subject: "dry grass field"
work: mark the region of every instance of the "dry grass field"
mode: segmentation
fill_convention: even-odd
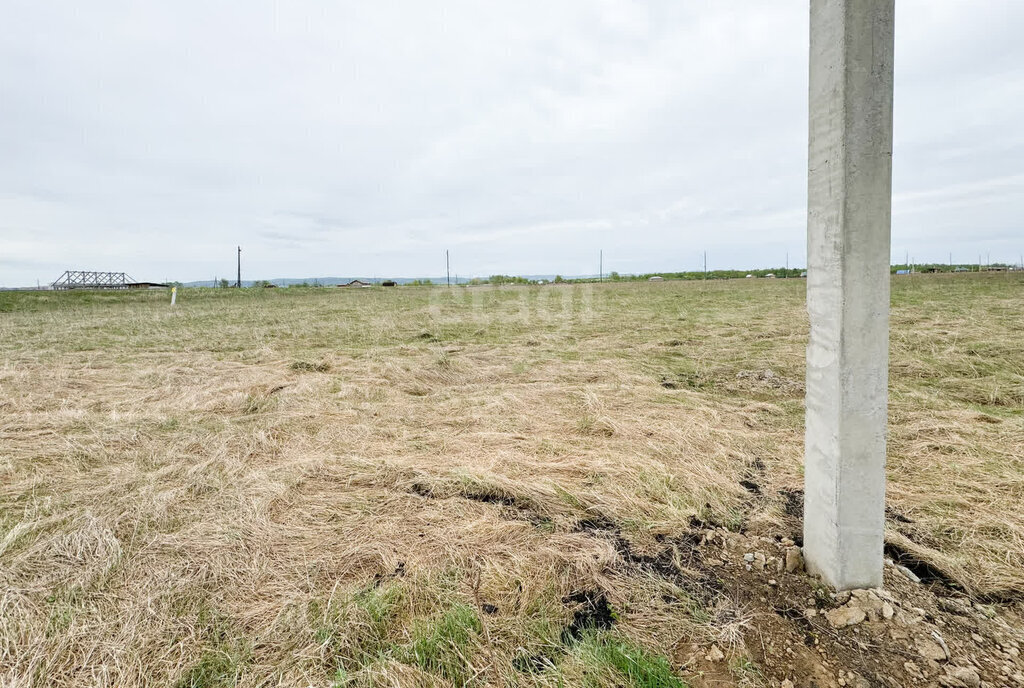
[[[681,560],[687,547],[715,527],[751,537],[799,537],[802,496],[803,369],[807,327],[802,279],[488,288],[182,290],[173,309],[166,292],[0,293],[0,685],[10,688],[53,686],[594,686],[779,685],[767,669],[760,613],[722,580]],[[1011,626],[1019,621],[1024,575],[1024,276],[1004,275],[919,275],[893,279],[888,541],[891,554],[926,576],[923,582],[986,604]],[[716,684],[681,660],[681,648],[715,644],[727,655]]]

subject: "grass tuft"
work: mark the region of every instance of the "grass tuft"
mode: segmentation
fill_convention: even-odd
[[[323,373],[328,372],[332,369],[330,363],[323,361],[314,363],[306,361],[294,361],[288,367],[292,370],[300,372],[318,372]]]

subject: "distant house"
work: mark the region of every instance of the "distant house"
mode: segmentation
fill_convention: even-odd
[[[371,287],[372,285],[357,279],[354,279],[347,283],[337,285],[337,287],[344,288],[352,287],[354,288],[367,287]]]

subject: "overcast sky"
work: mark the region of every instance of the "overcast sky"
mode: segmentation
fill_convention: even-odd
[[[232,277],[236,244],[243,245],[243,278],[443,275],[446,248],[459,275],[596,273],[602,247],[607,272],[696,269],[706,249],[710,268],[772,266],[805,263],[808,8],[806,0],[618,2],[597,0],[269,2],[251,0],[148,2],[3,0],[0,27],[0,286],[51,282],[67,268],[124,271],[144,280]],[[962,262],[1017,261],[1024,248],[1024,8],[1019,0],[897,0],[893,257]]]

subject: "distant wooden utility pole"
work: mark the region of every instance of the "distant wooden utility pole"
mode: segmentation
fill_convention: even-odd
[[[242,284],[241,277],[241,265],[240,260],[241,252],[241,248],[239,245],[237,248],[237,275],[236,288],[241,288]]]

